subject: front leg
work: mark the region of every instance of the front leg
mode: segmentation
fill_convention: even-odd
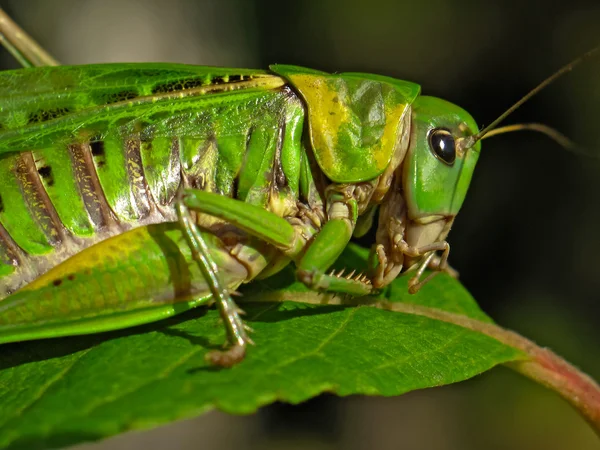
[[[400,252],[405,255],[413,258],[418,257],[424,257],[419,265],[415,274],[408,282],[409,289],[409,293],[413,294],[419,291],[421,287],[431,280],[434,276],[443,271],[452,274],[456,274],[456,271],[448,266],[447,261],[450,249],[450,247],[447,241],[440,241],[417,248],[409,245],[399,237],[396,241],[396,245]],[[424,272],[428,267],[435,270],[423,280],[420,280]],[[437,260],[435,252],[442,251],[441,256]]]
[[[409,281],[409,293],[413,294],[417,292],[439,272],[444,272],[455,278],[458,278],[458,272],[448,265],[447,261],[450,249],[450,247],[447,241],[439,241],[418,247],[409,245],[403,238],[403,234],[396,234],[393,240],[392,251],[387,250],[385,246],[381,244],[376,245],[372,250],[370,258],[377,258],[377,264],[373,278],[375,287],[380,288],[385,286],[392,282],[400,273],[403,268],[406,257],[413,258],[422,258],[416,267],[416,273]],[[423,280],[420,279],[427,268],[434,271]],[[435,254],[439,251],[443,252],[439,257]],[[407,269],[407,271],[413,270],[415,266]],[[370,266],[376,265],[371,262]]]
[[[447,274],[453,278],[458,279],[460,275],[458,271],[451,266],[447,262],[441,268],[442,258],[436,254],[431,259],[428,265],[427,269],[434,271],[439,271],[443,272]]]

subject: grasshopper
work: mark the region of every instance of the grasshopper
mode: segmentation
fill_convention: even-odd
[[[273,275],[292,261],[299,280],[312,290],[362,296],[381,290],[400,274],[411,273],[410,292],[415,292],[437,272],[455,273],[447,263],[450,248],[446,238],[466,196],[484,136],[511,130],[495,126],[522,102],[591,54],[586,54],[556,73],[481,132],[473,118],[463,109],[442,99],[421,95],[419,84],[361,72],[333,74],[295,66],[271,65],[267,71],[152,63],[61,66],[2,13],[0,27],[3,44],[26,68],[0,73],[0,343],[100,332],[159,320],[208,302],[215,302],[224,323],[229,348],[207,354],[211,363],[228,367],[242,360],[251,340],[232,296],[240,284]],[[365,234],[378,214],[376,241],[371,250],[371,270],[365,274],[326,273],[353,236]],[[544,126],[519,125],[518,129],[535,128],[561,141],[562,136]],[[434,271],[424,278],[426,268]]]

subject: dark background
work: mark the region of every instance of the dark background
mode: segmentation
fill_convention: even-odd
[[[63,64],[121,61],[169,61],[196,64],[263,68],[272,63],[291,63],[328,71],[358,71],[378,73],[421,83],[424,94],[442,97],[467,109],[483,127],[552,72],[600,42],[600,1],[594,0],[551,2],[453,0],[406,1],[374,0],[273,1],[269,0],[1,0],[0,4]],[[461,279],[485,311],[500,323],[552,348],[595,377],[600,378],[599,343],[600,240],[598,234],[600,219],[600,56],[561,79],[513,114],[505,123],[541,122],[557,128],[583,147],[592,157],[569,153],[542,135],[522,132],[486,139],[471,190],[450,236],[452,265],[460,271]],[[597,439],[586,424],[558,397],[501,368],[456,386],[417,392],[394,399],[321,397],[300,406],[274,405],[251,417],[232,417],[216,413],[144,433],[127,435],[89,448],[164,448],[274,448],[425,449],[598,449]],[[1,68],[17,68],[5,51],[0,56]]]

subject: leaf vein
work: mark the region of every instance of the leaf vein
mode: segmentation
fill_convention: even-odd
[[[408,354],[407,356],[401,359],[393,359],[372,369],[373,371],[377,371],[402,363],[408,362],[432,353],[438,353],[445,349],[449,347],[461,338],[469,332],[461,330],[457,333],[451,338],[444,342],[444,344],[434,348],[430,348],[422,352]]]
[[[75,365],[80,362],[83,357],[93,349],[91,348],[83,351],[68,365],[59,371],[44,384],[40,388],[38,392],[34,395],[30,401],[18,410],[10,417],[4,423],[0,424],[0,428],[4,427],[8,423],[12,420],[16,419],[32,408],[37,402],[41,400],[45,393],[66,376],[68,372],[70,372]]]
[[[321,350],[337,336],[341,332],[346,328],[350,321],[354,316],[359,308],[356,308],[351,310],[342,323],[325,339],[321,343],[317,348],[303,354],[297,355],[284,361],[277,365],[272,367],[267,372],[261,372],[260,377],[263,378],[268,374],[272,374],[285,367],[291,364],[310,357],[313,356],[317,356],[324,357],[324,355],[320,354]]]
[[[195,355],[204,350],[204,347],[200,346],[195,346],[193,350],[184,355],[172,364],[166,368],[155,377],[146,382],[139,385],[128,391],[123,391],[114,396],[106,397],[102,401],[97,403],[87,410],[82,412],[82,414],[90,415],[96,410],[103,406],[119,401],[124,397],[135,393],[142,389],[168,377],[176,370],[188,361]]]

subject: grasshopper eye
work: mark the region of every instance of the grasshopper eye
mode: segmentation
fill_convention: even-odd
[[[428,138],[430,148],[436,157],[448,165],[453,165],[456,157],[456,147],[454,138],[448,129],[437,128],[430,131]]]

